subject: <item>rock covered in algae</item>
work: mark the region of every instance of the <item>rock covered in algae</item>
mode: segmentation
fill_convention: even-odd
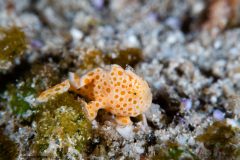
[[[240,144],[238,140],[239,132],[240,131],[236,128],[232,127],[232,126],[227,124],[226,121],[217,121],[212,124],[212,125],[207,127],[205,132],[203,134],[199,135],[196,137],[196,141],[202,142],[203,143],[205,148],[209,151],[210,154],[208,154],[208,159],[220,159],[218,158],[225,159],[236,159],[240,158],[240,148],[239,150]]]
[[[8,103],[11,108],[13,114],[21,115],[25,114],[28,110],[34,110],[35,103],[35,99],[38,95],[42,91],[51,86],[56,84],[56,83],[60,82],[60,75],[59,70],[54,69],[53,65],[49,63],[41,65],[38,64],[33,66],[30,70],[25,72],[21,72],[21,78],[15,83],[10,83],[12,82],[7,83],[5,95]]]
[[[111,65],[112,64],[117,64],[124,68],[127,64],[128,65],[132,67],[133,67],[139,62],[143,60],[142,53],[142,51],[138,48],[134,48],[128,47],[130,48],[123,49],[117,48],[109,53],[106,57],[106,61],[109,61]]]
[[[1,71],[3,69],[5,70],[9,68],[13,63],[15,58],[26,50],[25,35],[23,31],[16,27],[13,27],[9,29],[3,28],[0,27],[0,67]]]
[[[177,142],[173,142],[169,140],[162,146],[160,146],[158,153],[153,158],[153,160],[160,160],[158,159],[165,160],[170,160],[168,159],[175,160],[180,160],[178,159],[185,160],[193,160],[198,159],[196,155],[191,152],[190,150],[186,149],[180,147]]]
[[[104,65],[117,64],[124,68],[127,66],[125,65],[131,65],[129,66],[133,67],[139,62],[143,60],[142,51],[138,48],[129,48],[119,49],[121,48],[109,49],[109,50],[105,52],[101,50],[93,48],[77,48],[79,49],[73,51],[74,55],[72,60],[75,66],[75,68],[79,68],[79,70],[73,70],[71,71],[76,72],[79,74],[84,74],[84,73],[93,69],[97,67],[104,67]],[[79,57],[74,57],[77,56]]]
[[[75,96],[71,94],[65,93],[56,95],[53,99],[49,99],[42,107],[39,111],[36,116],[36,127],[37,135],[35,141],[33,145],[33,149],[38,151],[38,153],[48,155],[46,156],[61,158],[68,158],[72,159],[73,157],[77,158],[82,158],[81,152],[86,148],[90,137],[91,139],[91,125],[87,117],[85,109],[85,103],[80,100],[75,100]],[[71,155],[72,157],[67,157]]]
[[[0,134],[0,160],[9,159],[13,159],[17,158],[18,154],[18,145],[16,144],[11,140],[10,139],[9,137],[1,133]]]

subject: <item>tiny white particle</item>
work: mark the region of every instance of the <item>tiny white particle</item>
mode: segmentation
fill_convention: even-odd
[[[213,111],[213,117],[218,121],[222,121],[225,117],[225,113],[224,113],[221,111],[217,109]]]
[[[73,39],[78,40],[82,39],[83,37],[83,32],[82,31],[75,28],[73,28],[70,30],[71,36],[72,34]]]

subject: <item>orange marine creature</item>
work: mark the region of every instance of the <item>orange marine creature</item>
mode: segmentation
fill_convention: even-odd
[[[69,75],[69,79],[53,87],[48,89],[41,94],[38,99],[41,102],[46,102],[52,95],[65,92],[69,90],[77,93],[92,100],[87,105],[88,114],[91,121],[97,116],[98,109],[104,109],[113,114],[116,115],[116,121],[120,124],[126,125],[132,123],[129,117],[135,117],[147,110],[151,104],[152,100],[152,94],[150,88],[145,80],[134,73],[128,68],[125,70],[117,64],[111,65],[111,70],[106,70],[99,68],[94,69],[81,77],[79,77],[75,74],[70,72]]]

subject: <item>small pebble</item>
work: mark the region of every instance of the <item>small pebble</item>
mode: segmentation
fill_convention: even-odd
[[[183,125],[188,124],[186,120],[184,118],[178,117],[178,120],[179,124]]]
[[[148,14],[147,17],[149,21],[153,22],[157,22],[158,21],[158,17],[157,13],[153,12],[152,12]]]
[[[92,0],[92,2],[95,8],[97,9],[101,9],[104,5],[104,0]]]
[[[181,100],[183,104],[183,106],[184,106],[186,110],[190,110],[192,106],[192,101],[191,100],[186,98],[182,98]]]
[[[70,30],[71,36],[72,34],[73,39],[78,40],[82,39],[83,37],[83,32],[82,31],[75,28],[73,28]]]
[[[224,113],[221,111],[217,109],[213,111],[213,117],[218,121],[222,121],[225,117],[225,113]]]
[[[181,20],[175,17],[170,17],[165,20],[165,24],[171,27],[172,28],[177,29],[181,28],[182,23]]]
[[[32,44],[34,48],[39,48],[43,46],[43,43],[41,41],[37,40],[32,40]]]

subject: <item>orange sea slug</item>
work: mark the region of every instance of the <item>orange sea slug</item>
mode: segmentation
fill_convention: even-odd
[[[138,76],[129,69],[125,70],[117,64],[111,65],[111,70],[105,70],[101,68],[97,68],[80,77],[73,73],[69,73],[69,79],[43,92],[40,96],[38,100],[42,102],[47,101],[49,97],[57,93],[65,92],[69,90],[75,92],[92,100],[87,105],[88,114],[91,121],[95,118],[99,109],[104,109],[111,113],[116,115],[116,121],[120,124],[132,124],[130,117],[135,117],[143,112],[148,109],[151,104],[152,100],[152,95],[150,89],[148,85],[144,79]]]

